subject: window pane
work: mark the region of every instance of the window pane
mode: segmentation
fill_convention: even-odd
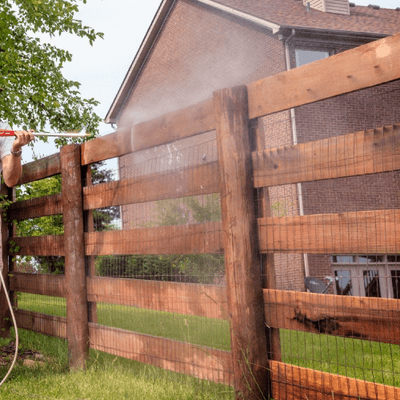
[[[303,65],[311,63],[315,61],[329,57],[329,52],[325,51],[321,51],[305,50],[296,49],[295,51],[296,61],[296,67],[299,67]]]
[[[393,291],[393,298],[398,299],[400,299],[400,270],[391,270],[392,281]]]
[[[359,263],[377,263],[384,262],[384,256],[382,255],[377,256],[375,255],[360,255],[359,258]]]
[[[400,256],[396,255],[388,255],[387,257],[387,261],[392,263],[393,262],[400,262]]]
[[[335,263],[347,264],[355,262],[355,256],[343,255],[334,255],[336,256],[332,256],[332,261]]]
[[[363,271],[365,294],[366,297],[381,297],[381,293],[379,279],[379,275],[378,271],[374,270],[370,270],[366,271]]]
[[[351,296],[352,294],[352,287],[351,274],[349,270],[336,270],[335,273],[335,278],[336,290],[338,295],[346,295]]]

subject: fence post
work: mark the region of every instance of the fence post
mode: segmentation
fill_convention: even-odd
[[[68,145],[61,148],[62,199],[64,230],[65,270],[66,299],[67,307],[67,333],[70,369],[85,369],[88,352],[89,333],[88,328],[88,312],[86,286],[84,243],[84,231],[83,200],[80,157],[80,145]]]
[[[217,131],[217,143],[220,173],[221,191],[222,224],[225,258],[229,318],[230,322],[234,378],[234,384],[237,398],[250,399],[269,398],[269,378],[266,339],[266,331],[262,291],[261,264],[258,250],[257,229],[254,205],[252,168],[248,120],[247,90],[245,85],[233,88],[223,89],[214,93],[214,108]]]
[[[8,277],[9,271],[9,263],[8,240],[9,236],[10,226],[5,214],[6,210],[2,208],[0,209],[1,215],[1,261],[0,270],[7,285],[9,281]],[[9,288],[4,288],[0,284],[0,337],[6,338],[10,336],[10,330],[11,324],[10,317],[11,317],[7,301],[6,300],[5,292]],[[2,197],[6,195],[6,200],[12,200],[12,189],[8,188],[5,184],[1,184],[1,189],[0,193]]]

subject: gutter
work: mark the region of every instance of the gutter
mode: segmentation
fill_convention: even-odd
[[[292,29],[290,36],[286,39],[284,43],[285,50],[286,68],[288,72],[291,69],[289,44],[292,39],[296,33],[295,29]],[[293,145],[297,145],[298,143],[297,129],[296,124],[295,111],[294,107],[290,109],[290,114],[292,129],[292,133]],[[304,216],[304,207],[303,202],[302,187],[301,183],[296,183],[297,189],[299,208],[299,212],[300,216]],[[309,265],[308,254],[304,253],[303,255],[304,265],[304,271],[305,277],[309,276]]]

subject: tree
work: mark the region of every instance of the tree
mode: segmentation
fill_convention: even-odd
[[[120,218],[120,206],[109,206],[111,207],[104,208],[100,210],[93,210],[94,230],[97,231],[102,231],[109,230],[112,226],[113,221]],[[98,184],[108,182],[114,180],[114,175],[112,170],[104,168],[105,164],[104,160],[96,163],[92,164],[92,184]]]
[[[0,120],[7,121],[10,125],[43,131],[47,126],[56,131],[75,130],[85,130],[91,133],[97,133],[100,118],[94,113],[93,108],[99,103],[93,99],[83,99],[79,91],[80,83],[65,79],[61,72],[63,65],[72,60],[72,55],[67,51],[58,48],[38,38],[40,34],[52,36],[67,33],[76,35],[89,40],[90,45],[101,35],[75,18],[79,3],[85,4],[87,0],[1,0],[0,5]],[[63,144],[63,140],[57,139],[58,144]]]

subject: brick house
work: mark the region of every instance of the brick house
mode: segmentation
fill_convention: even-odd
[[[106,122],[123,127],[129,127],[141,122],[210,98],[216,89],[249,83],[396,33],[400,32],[400,9],[382,9],[377,6],[358,6],[345,0],[165,0],[161,5],[106,117]],[[301,107],[262,118],[258,123],[265,135],[266,147],[278,147],[392,124],[400,121],[400,82],[393,82],[388,84]],[[320,278],[337,275],[334,293],[342,294],[399,297],[400,274],[396,255],[305,255],[276,253],[275,258],[278,288],[292,290],[304,290],[303,278],[310,275]],[[392,188],[397,187],[398,174],[394,172],[371,176],[364,176],[269,188],[272,215],[301,215],[400,207],[400,197]],[[124,178],[148,172],[216,159],[215,132],[209,132],[156,150],[140,152],[120,158],[120,176]],[[123,226],[138,225],[150,217],[151,209],[145,205],[123,206]]]

